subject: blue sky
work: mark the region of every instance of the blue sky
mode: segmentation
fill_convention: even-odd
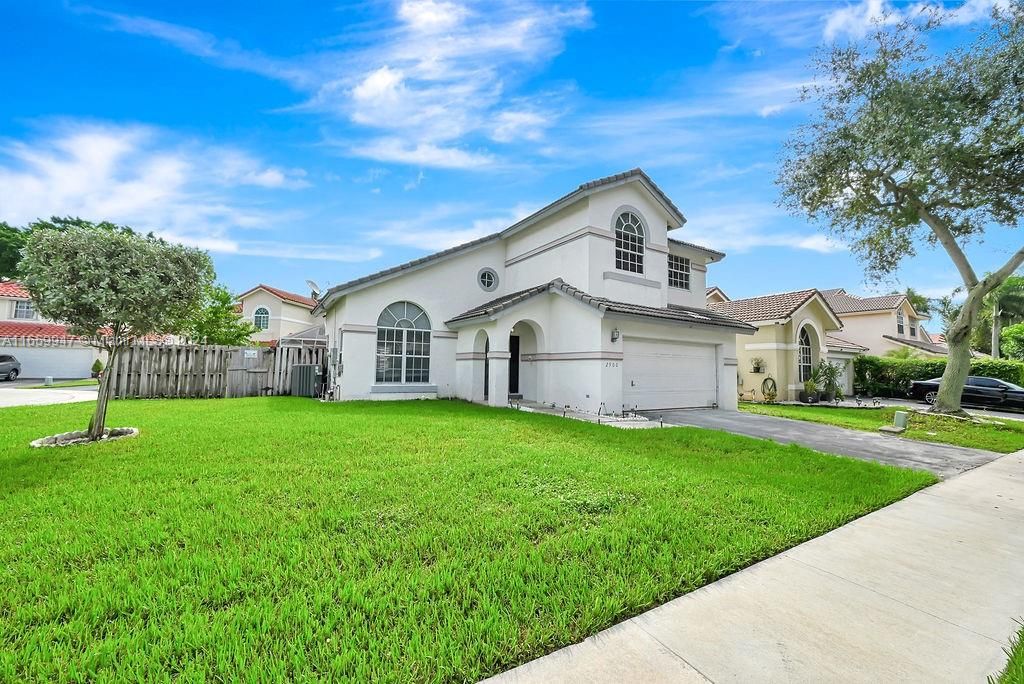
[[[40,2],[2,2],[6,36],[0,43],[0,220],[22,225],[40,215],[63,214],[119,221],[211,250],[221,281],[238,292],[260,281],[303,292],[307,277],[325,287],[501,229],[585,181],[640,165],[680,206],[689,223],[673,236],[724,250],[729,256],[710,272],[710,281],[735,297],[813,286],[875,291],[845,247],[776,207],[775,169],[782,141],[809,113],[795,101],[816,45],[862,37],[875,17],[912,9],[879,0],[838,3],[458,3],[445,0],[340,4],[303,2],[267,7],[249,2]],[[926,249],[885,287],[909,285],[935,297],[959,284],[944,254]],[[985,21],[991,0],[948,3],[951,17],[935,48],[965,40]],[[997,267],[1016,248],[1013,234],[994,234],[968,251],[981,271]]]

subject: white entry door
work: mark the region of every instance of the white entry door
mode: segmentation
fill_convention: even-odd
[[[623,382],[623,401],[626,408],[655,409],[709,407],[718,402],[715,345],[687,343],[664,340],[634,339],[626,337],[624,341]]]

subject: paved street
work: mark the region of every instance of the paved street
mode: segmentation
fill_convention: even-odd
[[[83,387],[74,388],[32,389],[25,389],[27,385],[40,384],[39,380],[0,384],[0,408],[16,406],[39,405],[92,401],[96,399],[97,392],[95,388]]]

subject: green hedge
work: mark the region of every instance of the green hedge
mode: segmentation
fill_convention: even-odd
[[[940,377],[945,369],[946,362],[945,358],[927,359],[895,359],[873,356],[859,356],[854,359],[854,388],[856,393],[887,397],[906,397],[913,380],[924,380]],[[1019,385],[1024,385],[1024,362],[1002,359],[978,358],[972,359],[970,374],[996,378]]]

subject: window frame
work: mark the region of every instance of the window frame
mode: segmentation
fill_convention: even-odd
[[[16,300],[13,315],[14,320],[34,320],[38,317],[38,313],[31,300]],[[19,311],[23,311],[22,307],[27,308],[28,315],[19,315]]]
[[[623,210],[617,214],[614,224],[614,231],[615,253],[614,262],[616,270],[641,275],[645,273],[646,230],[643,220],[637,212],[630,210]]]
[[[800,382],[803,383],[810,379],[813,373],[813,349],[811,344],[810,337],[806,327],[802,327],[798,335],[797,354],[798,376]],[[805,349],[806,351],[806,364],[805,361]]]
[[[431,330],[429,317],[423,308],[412,302],[400,301],[391,304],[384,308],[378,318],[375,357],[375,385],[400,386],[404,385],[419,386],[430,384]],[[390,322],[385,316],[391,316]]]
[[[897,328],[897,334],[901,335],[905,334],[905,319],[904,315],[902,311],[898,311],[896,316]]]
[[[669,253],[668,258],[668,284],[669,288],[691,291],[691,286],[692,263],[690,258],[683,256]],[[682,268],[673,269],[673,259],[682,262]],[[673,284],[673,280],[679,282],[685,284]]]
[[[258,306],[253,313],[253,324],[260,332],[269,330],[270,316],[270,311],[268,307],[264,306]],[[261,326],[258,320],[262,317],[265,317],[265,324]],[[263,314],[260,312],[266,312]]]

